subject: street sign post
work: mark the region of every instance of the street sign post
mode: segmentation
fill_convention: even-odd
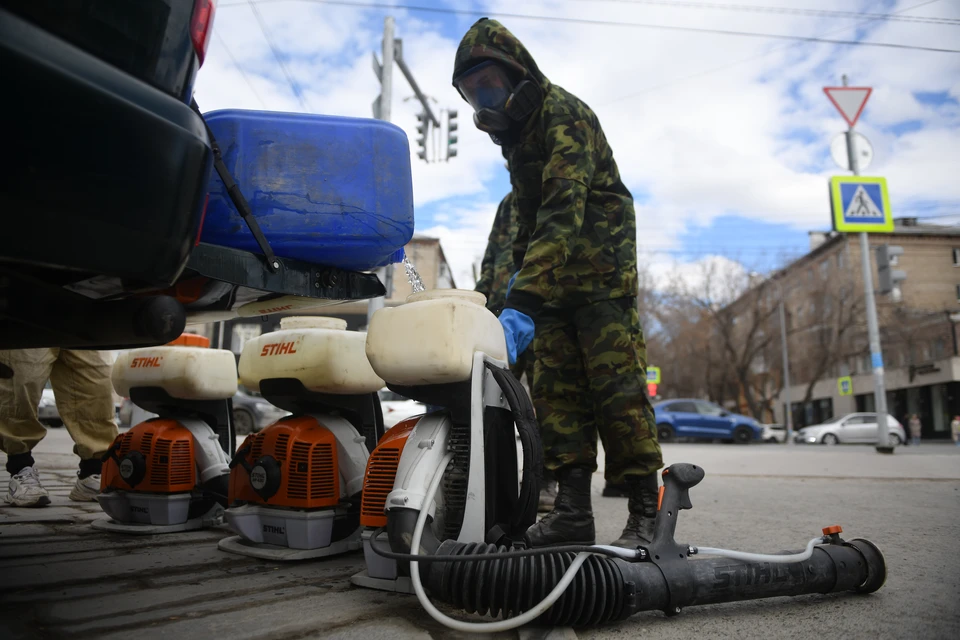
[[[839,232],[890,233],[894,227],[887,186],[885,178],[879,177],[845,176],[835,176],[830,179],[831,208],[833,213],[833,228]]]
[[[853,389],[852,378],[848,376],[838,378],[838,391],[840,396],[849,396],[853,394]]]
[[[661,380],[661,376],[660,367],[648,366],[647,369],[647,384],[660,384]]]
[[[841,225],[852,224],[846,229],[857,229],[857,222],[879,225],[876,231],[892,231],[892,217],[887,229],[886,218],[891,216],[885,181],[881,178],[864,179],[859,177],[859,168],[854,128],[873,89],[866,87],[849,87],[844,74],[841,87],[825,87],[824,92],[849,125],[846,135],[848,161],[850,169],[856,179],[855,186],[842,188],[843,179],[831,179],[831,201],[834,205],[834,224],[839,232],[838,217]],[[859,231],[865,302],[872,370],[874,381],[874,396],[878,427],[877,452],[891,454],[895,450],[889,444],[884,370],[873,285],[873,279],[867,231],[861,227]]]

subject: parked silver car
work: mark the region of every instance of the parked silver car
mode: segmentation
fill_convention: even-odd
[[[828,444],[853,443],[876,444],[878,436],[878,428],[877,417],[875,413],[853,413],[843,416],[839,416],[821,424],[803,428],[797,431],[794,439],[795,443],[812,444]],[[890,444],[894,446],[902,444],[906,440],[904,428],[893,416],[887,415]]]

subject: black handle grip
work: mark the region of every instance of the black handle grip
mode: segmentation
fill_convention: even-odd
[[[679,509],[692,509],[692,504],[689,497],[689,489],[701,482],[705,475],[702,468],[688,463],[679,463],[667,467],[662,473],[664,488],[664,501],[670,503],[670,507],[675,507]]]

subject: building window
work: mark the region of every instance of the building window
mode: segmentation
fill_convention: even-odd
[[[960,266],[960,248],[953,248],[952,252],[953,254],[953,265],[956,266]]]
[[[822,280],[826,280],[828,275],[829,267],[829,260],[823,260],[820,264],[820,276]]]
[[[960,285],[958,285],[956,286],[957,298],[958,302],[960,302]]]
[[[934,341],[933,352],[933,359],[942,359],[945,355],[946,350],[945,341],[941,336]]]
[[[837,255],[837,267],[838,271],[843,269],[845,266],[845,251],[841,250]]]

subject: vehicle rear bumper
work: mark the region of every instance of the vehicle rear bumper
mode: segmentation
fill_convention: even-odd
[[[5,125],[3,170],[0,174],[0,210],[4,211],[4,227],[0,235],[0,261],[70,270],[85,274],[107,275],[157,285],[170,285],[184,268],[199,231],[212,163],[210,143],[201,117],[184,103],[98,59],[6,11],[0,10],[0,67],[3,71],[4,98],[0,103],[0,119]]]

